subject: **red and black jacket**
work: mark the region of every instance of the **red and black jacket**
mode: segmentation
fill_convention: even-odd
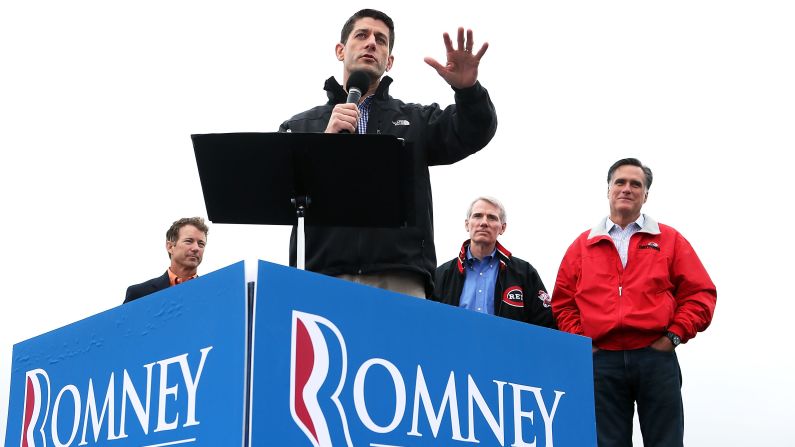
[[[495,314],[502,317],[550,328],[557,328],[553,320],[549,296],[538,273],[532,265],[521,259],[514,256],[497,241],[496,255],[500,265],[494,293],[494,304]],[[463,244],[457,258],[439,266],[435,273],[433,300],[455,306],[459,305],[461,293],[464,285],[466,272],[466,254],[471,240],[467,240]]]

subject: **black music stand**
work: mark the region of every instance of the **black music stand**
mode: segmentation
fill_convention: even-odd
[[[409,211],[412,205],[410,158],[402,140],[389,135],[328,134],[318,133],[229,133],[191,135],[209,221],[216,223],[282,225],[297,225],[297,267],[304,269],[305,249],[304,220],[311,225],[396,228],[412,224]]]

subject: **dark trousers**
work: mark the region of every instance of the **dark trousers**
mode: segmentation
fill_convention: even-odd
[[[631,447],[635,402],[637,406],[644,447],[672,447],[683,446],[684,415],[681,393],[681,372],[675,352],[661,352],[648,347],[636,350],[620,351],[599,350],[593,354],[595,405],[598,447]]]

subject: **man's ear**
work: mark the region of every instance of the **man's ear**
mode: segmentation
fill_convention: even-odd
[[[340,62],[344,60],[344,53],[345,45],[341,43],[337,43],[335,46],[335,54],[337,58]]]
[[[386,67],[386,71],[390,71],[391,68],[394,62],[394,56],[390,54],[388,57]]]
[[[502,235],[505,231],[507,227],[507,223],[502,223],[500,233],[499,231],[499,235]]]

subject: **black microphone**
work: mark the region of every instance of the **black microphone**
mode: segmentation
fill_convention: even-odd
[[[351,103],[358,104],[361,97],[369,89],[370,78],[367,72],[359,70],[351,72],[346,85],[348,92],[346,103]],[[350,133],[348,130],[342,130],[338,133]]]
[[[370,84],[370,77],[367,72],[359,70],[357,71],[353,71],[350,75],[347,82],[346,88],[348,92],[346,103],[356,103],[357,105],[362,95],[367,92]]]

